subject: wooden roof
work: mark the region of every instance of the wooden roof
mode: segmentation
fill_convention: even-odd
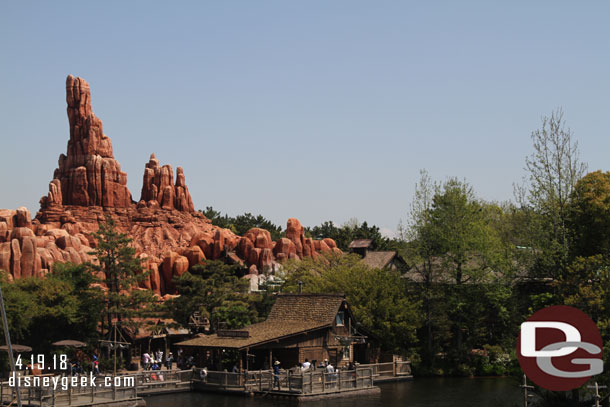
[[[369,248],[372,244],[373,239],[355,239],[349,244],[348,248],[352,249],[359,248]]]
[[[247,326],[235,331],[248,332],[248,337],[240,336],[229,337],[216,334],[208,335],[201,335],[192,339],[178,343],[179,346],[209,347],[243,349],[249,347],[261,345],[267,342],[274,341],[295,335],[328,327],[333,325],[338,311],[345,299],[343,295],[337,294],[279,294],[267,319],[263,322]]]
[[[390,265],[394,258],[398,256],[396,251],[368,251],[362,261],[365,264],[369,267],[372,268],[382,269]]]

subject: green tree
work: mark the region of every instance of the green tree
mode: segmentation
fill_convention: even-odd
[[[570,240],[567,222],[568,218],[570,197],[578,180],[583,176],[587,166],[579,161],[578,145],[570,129],[565,127],[562,110],[558,109],[542,119],[542,127],[531,134],[534,150],[533,154],[526,158],[525,169],[528,173],[524,186],[516,189],[517,200],[520,206],[532,210],[534,215],[528,225],[533,228],[532,239],[529,245],[542,254],[538,259],[537,274],[559,278],[569,262]]]
[[[488,308],[480,306],[485,303],[498,305],[497,298],[505,298],[505,292],[500,296],[496,275],[506,274],[509,261],[504,243],[494,226],[501,223],[502,211],[498,206],[479,202],[468,184],[453,178],[442,184],[432,182],[426,172],[422,171],[420,180],[417,185],[407,228],[403,230],[403,237],[407,242],[405,251],[407,260],[412,266],[411,271],[419,276],[421,289],[419,293],[423,301],[425,337],[424,362],[430,367],[434,362],[434,356],[441,347],[452,350],[455,358],[464,358],[468,350],[485,338],[489,338],[492,331],[497,333],[498,329],[485,330],[485,321],[489,321]],[[451,345],[445,341],[452,337]],[[447,327],[452,331],[448,336]]]
[[[356,239],[372,239],[372,250],[395,250],[398,246],[398,242],[390,239],[382,235],[378,226],[374,225],[369,226],[366,221],[360,223],[357,219],[353,218],[341,226],[337,226],[331,221],[323,222],[321,225],[310,228],[306,228],[306,234],[316,239],[331,238],[337,243],[337,247],[344,251],[349,251],[348,247],[351,242]]]
[[[586,257],[601,254],[605,256],[610,256],[610,172],[595,171],[586,175],[577,182],[572,193],[568,211],[569,215],[567,223],[572,233],[573,239],[572,256],[582,256]]]
[[[306,258],[301,261],[291,261],[284,263],[287,279],[281,290],[289,292],[298,292],[298,281],[303,282],[303,291],[310,293],[338,293],[345,294],[356,320],[367,330],[381,339],[383,348],[387,351],[409,353],[415,349],[417,342],[416,331],[421,325],[421,317],[419,311],[419,303],[409,296],[405,282],[397,272],[369,268],[362,263],[358,255],[328,255],[318,260]]]
[[[400,236],[406,243],[405,248],[405,257],[412,266],[412,270],[420,276],[421,282],[421,289],[420,293],[424,314],[423,324],[425,331],[423,335],[425,346],[423,354],[423,361],[428,367],[432,365],[435,354],[439,351],[440,345],[448,336],[447,329],[449,322],[447,316],[446,303],[441,299],[444,295],[443,291],[437,284],[440,278],[441,269],[437,265],[437,258],[441,253],[438,243],[434,238],[433,226],[431,221],[432,203],[436,186],[429,176],[426,170],[420,170],[420,179],[416,185],[414,196],[411,206],[407,226],[399,225]]]
[[[220,261],[208,261],[204,264],[195,265],[186,273],[174,280],[179,296],[169,301],[166,305],[175,320],[184,325],[188,324],[189,318],[196,310],[203,316],[209,318],[213,328],[223,327],[228,328],[239,328],[257,321],[257,313],[254,304],[255,297],[248,294],[249,284],[248,280],[237,277],[238,265],[228,265]]]
[[[211,220],[213,225],[225,228],[230,229],[235,233],[239,235],[244,235],[249,230],[253,228],[261,228],[269,231],[273,240],[276,240],[280,238],[282,233],[282,228],[259,214],[255,216],[250,213],[245,213],[234,218],[213,209],[213,207],[206,207],[205,211],[201,211],[207,218]]]
[[[138,285],[148,276],[142,269],[140,259],[135,256],[137,250],[130,245],[132,239],[125,234],[118,232],[114,221],[111,217],[107,217],[106,222],[100,224],[99,230],[92,234],[98,244],[90,254],[93,254],[98,262],[90,265],[91,271],[103,273],[104,277],[103,282],[108,289],[105,293],[106,312],[108,327],[112,327],[115,318],[119,326],[135,326],[139,324],[132,318],[146,316],[151,310],[151,308],[156,301],[151,291],[145,290],[137,290]]]
[[[50,350],[52,341],[66,339],[66,335],[78,332],[80,319],[79,310],[79,300],[70,283],[50,278],[31,277],[17,280],[9,284],[4,278],[2,284],[9,327],[13,341],[27,344],[39,352],[45,352]]]
[[[98,285],[99,281],[91,271],[88,264],[74,264],[69,262],[67,263],[54,263],[52,273],[47,276],[48,279],[64,282],[70,285],[72,294],[78,299],[76,328],[65,337],[83,341],[89,341],[97,338],[97,334],[98,324],[102,319],[104,308],[104,293]]]

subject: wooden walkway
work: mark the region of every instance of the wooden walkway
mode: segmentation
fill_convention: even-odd
[[[116,376],[100,375],[96,377],[88,377],[74,386],[71,378],[49,375],[37,376],[41,381],[45,376],[49,381],[55,378],[57,385],[50,384],[27,387],[21,385],[20,393],[23,406],[36,407],[82,407],[89,406],[112,407],[133,407],[145,405],[141,397],[190,391],[217,392],[246,395],[259,395],[305,399],[345,396],[351,394],[369,393],[378,391],[375,383],[392,380],[412,380],[409,362],[391,362],[378,364],[360,365],[355,370],[326,373],[321,369],[304,372],[283,371],[277,379],[270,370],[239,373],[208,371],[205,379],[200,375],[201,369],[182,370],[141,371],[137,373]],[[0,407],[16,406],[16,388],[3,381],[0,385]]]

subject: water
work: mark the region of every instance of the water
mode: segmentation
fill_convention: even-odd
[[[517,382],[508,378],[431,378],[429,379],[418,379],[412,382],[404,382],[380,384],[381,394],[321,400],[303,403],[304,406],[327,407],[445,407],[451,406],[478,407],[514,407],[521,406],[520,402],[522,398]],[[147,407],[285,407],[298,405],[297,401],[259,397],[245,397],[208,393],[198,393],[192,392],[171,395],[157,396],[146,398]]]

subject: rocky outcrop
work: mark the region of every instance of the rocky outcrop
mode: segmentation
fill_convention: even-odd
[[[58,165],[50,184],[47,196],[41,199],[41,206],[64,205],[95,206],[124,208],[132,206],[131,195],[127,187],[127,175],[121,171],[120,164],[114,159],[111,139],[103,133],[102,122],[92,111],[91,104],[91,96],[89,84],[83,79],[68,75],[66,82],[66,89],[67,111],[70,129],[70,137],[66,154],[60,155]]]
[[[43,276],[49,272],[52,264],[56,262],[66,262],[81,263],[92,260],[89,253],[92,249],[86,237],[81,234],[71,235],[64,229],[52,229],[31,220],[30,213],[27,208],[23,207],[16,210],[0,210],[0,268],[8,272],[12,278],[22,278],[36,276]]]
[[[135,205],[126,186],[127,177],[113,155],[112,141],[102,132],[102,122],[92,113],[90,88],[86,81],[69,75],[66,84],[70,137],[66,154],[61,155],[47,194],[41,200],[41,208],[33,221],[27,209],[23,207],[16,210],[0,210],[0,269],[7,271],[10,279],[43,276],[50,272],[55,262],[83,263],[92,260],[91,253],[96,244],[93,234],[109,216],[113,219],[119,232],[128,234],[147,274],[141,285],[141,289],[148,289],[165,298],[176,291],[172,279],[185,273],[189,268],[208,260],[223,259],[243,267],[254,288],[278,269],[279,262],[291,259],[297,260],[308,256],[316,258],[322,252],[340,252],[332,239],[316,240],[305,237],[304,228],[295,217],[288,220],[286,236],[274,242],[269,231],[254,227],[240,237],[230,230],[213,226],[205,216],[195,211],[182,168],[177,166],[175,182],[172,168],[168,165],[161,166],[153,153],[145,167],[140,201]]]
[[[145,167],[140,201],[138,206],[144,206],[169,210],[176,210],[186,212],[194,212],[194,206],[191,196],[185,183],[185,178],[182,167],[178,167],[175,186],[173,179],[173,171],[170,165],[159,166],[159,162],[154,153],[153,153]]]

